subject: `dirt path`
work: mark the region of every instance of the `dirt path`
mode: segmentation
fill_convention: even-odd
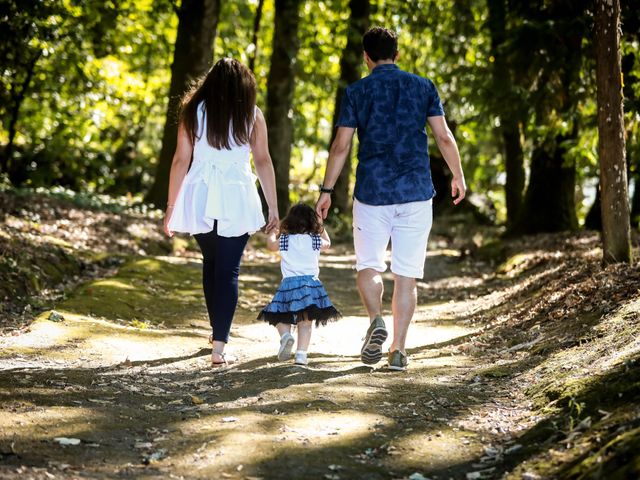
[[[493,278],[487,265],[458,260],[450,251],[432,249],[427,277],[419,286],[419,306],[409,337],[410,370],[400,374],[361,365],[357,353],[367,324],[355,290],[352,252],[342,248],[324,257],[321,278],[346,318],[314,332],[308,368],[275,362],[276,334],[273,328],[252,321],[259,307],[269,299],[280,277],[276,259],[255,251],[245,260],[241,277],[242,296],[229,350],[240,358],[239,364],[225,370],[208,368],[207,323],[200,290],[199,261],[169,257],[136,257],[127,262],[115,276],[84,285],[57,307],[56,314],[44,312],[25,334],[0,338],[0,478],[108,478],[379,479],[473,479],[497,477],[496,462],[521,448],[512,437],[519,428],[525,428],[530,403],[502,381],[499,366],[517,357],[519,348],[472,356],[467,340],[482,327],[473,323],[475,316],[505,302],[511,280]],[[385,301],[389,299],[388,277]]]

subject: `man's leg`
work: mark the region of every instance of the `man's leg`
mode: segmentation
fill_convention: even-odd
[[[417,298],[416,279],[395,274],[394,277],[394,288],[392,300],[392,307],[394,326],[393,339],[390,348],[391,352],[398,350],[405,354],[405,344],[408,330],[417,302]]]
[[[366,333],[361,351],[361,359],[363,363],[372,365],[379,362],[382,357],[382,346],[388,335],[382,315],[382,304],[383,284],[381,274],[387,268],[384,258],[391,233],[392,208],[385,206],[372,206],[363,204],[355,200],[353,209],[354,233],[354,245],[356,254],[357,285],[361,298],[369,316],[370,324]]]
[[[428,238],[432,224],[432,201],[426,201],[397,205],[391,237],[392,241],[392,263],[391,268],[394,275],[394,289],[392,301],[392,308],[394,320],[394,336],[389,352],[389,368],[395,370],[405,370],[407,363],[405,345],[409,327],[414,313],[417,302],[416,279],[423,277]]]
[[[379,272],[371,268],[367,268],[357,272],[357,286],[362,302],[368,313],[370,320],[372,320],[377,316],[381,316],[382,309],[383,283],[381,275]]]

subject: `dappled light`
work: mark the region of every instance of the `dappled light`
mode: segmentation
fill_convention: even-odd
[[[160,479],[165,480],[632,480],[640,477],[640,7],[634,1],[382,0],[7,0],[0,2],[0,480]]]

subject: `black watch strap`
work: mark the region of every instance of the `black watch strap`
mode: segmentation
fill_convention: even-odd
[[[323,185],[321,185],[320,188],[320,192],[323,193],[327,193],[331,194],[334,192],[334,188],[330,188],[326,187]]]

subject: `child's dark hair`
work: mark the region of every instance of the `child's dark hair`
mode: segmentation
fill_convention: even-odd
[[[309,205],[302,203],[297,203],[291,207],[285,218],[281,222],[280,227],[281,233],[296,234],[321,234],[324,230],[319,217],[314,209]]]

